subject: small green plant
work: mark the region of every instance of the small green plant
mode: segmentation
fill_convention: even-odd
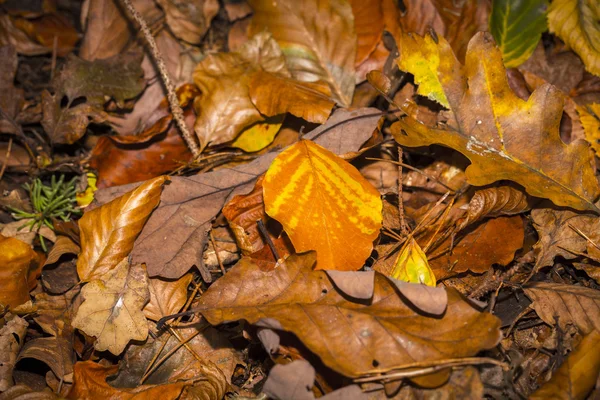
[[[44,224],[51,229],[54,230],[52,219],[61,219],[66,222],[70,219],[72,214],[80,214],[81,212],[76,205],[76,177],[66,182],[64,175],[61,175],[57,182],[56,177],[53,175],[49,186],[44,184],[39,178],[35,178],[32,182],[22,186],[29,192],[30,199],[33,209],[32,213],[10,207],[13,217],[18,220],[31,219],[18,229],[20,230],[29,227],[31,231],[35,230],[39,236],[42,248],[46,251],[45,241],[39,231]]]

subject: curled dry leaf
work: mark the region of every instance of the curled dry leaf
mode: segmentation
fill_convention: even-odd
[[[166,316],[179,312],[185,303],[187,298],[187,289],[193,278],[193,274],[187,274],[176,280],[167,280],[160,278],[153,278],[149,279],[148,287],[150,295],[150,299],[143,310],[146,318],[156,321]]]
[[[73,379],[73,358],[74,360],[72,345],[69,341],[61,337],[44,337],[37,338],[27,342],[19,354],[16,362],[28,358],[36,359],[43,362],[50,367],[59,380],[63,380],[64,382],[71,383]]]
[[[381,71],[374,70],[367,73],[367,79],[370,84],[375,88],[382,93],[387,95],[391,87],[391,82],[389,78]]]
[[[491,348],[497,344],[501,336],[499,329],[500,321],[492,315],[475,311],[455,290],[448,290],[448,304],[446,312],[440,317],[432,317],[420,314],[397,293],[395,285],[381,274],[376,274],[372,300],[368,302],[362,300],[354,302],[336,290],[324,271],[312,270],[316,258],[313,252],[302,255],[293,255],[273,271],[264,272],[250,260],[244,258],[226,274],[212,285],[201,298],[198,309],[211,324],[244,319],[253,324],[264,317],[276,319],[285,330],[292,332],[329,367],[347,376],[354,377],[365,373],[377,365],[381,368],[394,367],[417,361],[428,361],[473,355],[482,349]]]
[[[118,356],[131,340],[146,340],[148,333],[148,325],[142,309],[149,299],[148,279],[145,269],[139,265],[130,266],[126,257],[113,269],[108,271],[97,279],[88,283],[81,291],[84,301],[79,308],[72,322],[72,326],[83,331],[88,335],[96,337],[94,348],[99,351],[107,350]]]
[[[77,270],[81,280],[88,281],[105,274],[112,269],[131,252],[135,240],[152,212],[159,202],[163,184],[170,178],[162,176],[145,182],[135,189],[94,210],[85,213],[79,221],[81,232],[81,246],[82,250],[77,262]]]
[[[469,202],[466,215],[457,222],[457,230],[465,229],[465,227],[486,217],[496,217],[502,215],[514,215],[529,211],[529,206],[527,196],[521,191],[509,186],[501,186],[499,187],[477,190]]]
[[[588,393],[595,387],[600,371],[600,351],[598,351],[600,344],[600,332],[593,330],[587,335],[586,335],[574,351],[570,353],[559,369],[554,372],[551,379],[529,397],[530,400],[556,399],[572,399],[582,400],[587,398]]]
[[[13,308],[25,303],[30,300],[29,291],[36,286],[36,274],[43,261],[29,245],[17,239],[4,236],[0,234],[0,281],[4,285],[0,291],[0,304],[5,307],[7,306]]]
[[[251,163],[188,177],[173,177],[170,185],[166,186],[161,197],[161,203],[151,216],[137,240],[131,254],[134,263],[146,263],[149,275],[173,279],[179,278],[194,265],[202,265],[202,258],[199,249],[203,249],[213,219],[232,196],[251,191],[257,177],[267,170],[279,151],[274,151],[263,155]],[[369,138],[381,119],[381,113],[371,108],[365,108],[352,111],[337,110],[327,122],[304,136],[340,155],[358,150]],[[96,191],[96,199],[102,204],[134,188],[135,184]]]
[[[219,10],[219,4],[217,0],[157,0],[158,3],[164,11],[166,15],[166,21],[170,29],[177,37],[186,41],[192,44],[199,44],[210,26],[211,20],[215,17]]]
[[[71,239],[67,236],[58,236],[53,246],[48,254],[48,256],[44,264],[44,266],[50,265],[55,263],[59,260],[62,255],[69,254],[78,254],[80,251],[80,247]]]
[[[409,115],[392,125],[392,133],[400,144],[413,147],[434,144],[441,144],[461,152],[472,161],[466,172],[469,183],[481,186],[500,180],[512,180],[524,186],[528,193],[534,196],[548,198],[556,204],[582,210],[599,210],[593,203],[598,193],[598,186],[592,165],[593,155],[585,141],[579,140],[566,145],[559,138],[559,126],[562,113],[562,96],[557,89],[549,85],[544,85],[536,90],[526,102],[517,97],[509,88],[502,64],[501,55],[489,34],[479,33],[470,41],[465,67],[458,63],[445,39],[440,38],[437,45],[429,35],[425,38],[403,34],[399,40],[401,51],[401,67],[413,73],[426,84],[419,87],[424,93],[450,109],[449,120],[444,124],[429,127]],[[406,59],[405,50],[411,48],[410,59]],[[538,158],[542,152],[545,158]]]
[[[18,354],[24,342],[25,336],[27,331],[28,323],[23,319],[18,316],[9,313],[2,318],[6,321],[0,329],[0,391],[4,391],[10,388],[14,384],[13,379],[13,369],[16,363]]]
[[[355,167],[324,148],[311,141],[303,140],[285,150],[272,162],[265,176],[263,184],[263,194],[266,213],[281,223],[298,252],[317,250],[317,269],[350,270],[360,269],[373,249],[372,243],[379,234],[382,223],[382,203],[379,193],[360,173]]]
[[[16,50],[12,45],[0,46],[0,106],[5,114],[14,119],[18,114],[24,102],[24,90],[20,88],[15,88],[14,81],[18,65],[18,58]],[[0,132],[7,133],[17,133],[13,124],[1,117],[0,120]],[[23,164],[27,165],[30,156],[26,155]],[[8,160],[9,165],[16,162]]]
[[[324,2],[310,0],[299,3],[293,0],[283,0],[275,2],[268,0],[249,0],[254,12],[250,29],[251,34],[264,31],[265,27],[270,31],[279,44],[286,58],[286,64],[293,78],[305,82],[315,82],[322,80],[327,83],[335,100],[344,107],[351,104],[355,83],[356,34],[354,28],[354,19],[350,4],[342,0],[335,0]]]
[[[532,306],[543,321],[552,326],[558,323],[563,330],[570,324],[574,325],[584,334],[588,334],[594,330],[600,331],[600,292],[594,289],[573,285],[539,282],[530,285],[524,288],[525,293],[533,302]]]

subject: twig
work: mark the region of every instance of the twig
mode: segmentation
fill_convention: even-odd
[[[223,275],[225,275],[226,272],[223,264],[219,255],[219,251],[216,245],[212,230],[212,228],[209,234],[210,240],[212,244],[214,252],[220,268]]]
[[[402,171],[403,152],[402,148],[399,144],[397,147],[398,151],[398,164],[397,168],[398,172],[398,182],[397,186],[398,194],[398,207],[400,223],[400,230],[403,235],[408,235],[409,232],[406,223],[404,216],[404,211],[402,194],[403,184],[403,175],[402,177],[403,169]]]
[[[140,13],[135,8],[130,0],[121,0],[132,16],[140,26],[142,32],[150,48],[154,60],[158,68],[167,92],[167,97],[175,120],[187,145],[195,158],[199,156],[202,151],[198,146],[194,138],[189,131],[184,120],[184,114],[177,97],[174,86],[165,65],[164,61],[150,30],[146,22]]]
[[[273,255],[276,260],[277,263],[280,259],[279,255],[269,234],[262,220],[263,219],[261,219],[257,221],[257,226],[259,231],[263,237],[264,241],[266,242],[270,249]]]
[[[6,168],[8,164],[8,161],[10,157],[12,147],[12,143],[13,143],[12,137],[10,137],[9,140],[7,149],[4,161],[0,170],[0,180],[1,180],[4,174]]]

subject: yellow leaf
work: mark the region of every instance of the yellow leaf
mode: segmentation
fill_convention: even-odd
[[[584,129],[585,137],[587,141],[592,147],[598,156],[600,157],[600,103],[593,103],[583,106],[577,106],[576,108],[580,118],[581,123]]]
[[[96,182],[97,184],[97,176],[91,172],[86,173],[87,181],[87,186],[85,190],[76,194],[76,199],[79,207],[84,208],[88,206],[94,199],[94,194],[97,189]]]
[[[582,59],[587,70],[596,75],[600,76],[600,26],[598,22],[600,19],[600,2],[597,0],[553,0],[550,5],[548,16],[548,23],[551,32],[555,34],[574,50]]]
[[[432,270],[429,265],[426,255],[416,241],[411,237],[400,253],[395,263],[395,266],[390,277],[400,280],[413,283],[419,283],[434,287],[436,286],[436,279]]]
[[[231,146],[242,149],[243,151],[250,152],[255,152],[260,150],[272,143],[276,135],[279,131],[286,115],[281,115],[270,118],[264,122],[259,122],[247,128],[232,142]]]
[[[30,269],[35,270],[39,261],[35,251],[32,250],[31,246],[18,239],[10,237],[6,237],[0,234],[0,285],[2,285],[0,292],[0,306],[9,306],[12,308],[16,307],[30,300],[29,293],[30,289],[29,276]],[[35,286],[35,281],[32,285]]]
[[[362,267],[364,262],[372,250],[372,241],[378,236],[382,221],[382,202],[378,192],[359,172],[355,167],[329,151],[311,141],[302,140],[284,151],[274,160],[266,174],[263,184],[264,201],[266,213],[280,222],[289,236],[296,250],[300,252],[317,250],[317,269],[357,270]]]
[[[81,233],[81,253],[78,258],[77,269],[80,279],[84,281],[89,281],[105,274],[116,266],[132,250],[134,242],[154,208],[159,204],[163,185],[169,178],[165,176],[160,176],[143,183],[135,189],[85,214],[79,221]]]
[[[149,299],[148,279],[145,269],[139,264],[130,267],[126,256],[116,267],[84,286],[81,292],[84,299],[73,320],[72,326],[83,331],[88,335],[96,337],[94,348],[99,351],[107,350],[116,355],[120,354],[131,340],[146,340],[148,332],[148,325],[142,309]]]

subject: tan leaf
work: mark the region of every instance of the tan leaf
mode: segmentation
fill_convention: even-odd
[[[600,291],[593,289],[579,286],[564,284],[537,282],[524,288],[525,293],[533,302],[533,306],[537,313],[543,321],[552,326],[558,322],[559,326],[564,330],[568,324],[573,324],[584,334],[588,334],[594,330],[600,331]]]
[[[594,103],[583,106],[577,106],[576,108],[585,134],[585,138],[592,147],[596,153],[596,155],[600,155],[600,103]]]
[[[80,247],[71,239],[67,236],[58,236],[55,243],[49,252],[44,266],[56,263],[62,255],[67,254],[78,254],[80,251]]]
[[[167,280],[160,278],[150,278],[148,284],[150,295],[150,299],[143,310],[146,318],[156,321],[163,317],[179,312],[185,303],[187,298],[187,289],[193,278],[193,274],[187,274],[176,280]]]
[[[81,246],[82,250],[77,263],[77,270],[81,280],[88,281],[104,275],[116,266],[132,250],[134,242],[153,210],[159,203],[163,184],[170,179],[164,175],[145,182],[135,189],[110,202],[85,214],[79,221],[81,232]]]
[[[73,354],[72,343],[65,339],[60,337],[43,337],[31,340],[26,343],[17,358],[17,362],[23,359],[28,358],[36,359],[48,365],[60,380],[71,383],[73,378]]]
[[[266,213],[281,223],[298,252],[317,250],[317,269],[352,270],[360,269],[373,249],[372,242],[379,234],[382,222],[382,202],[378,191],[350,164],[329,151],[311,141],[304,140],[286,149],[273,161],[266,174],[263,184],[263,194]]]
[[[3,392],[13,386],[13,369],[17,361],[18,354],[24,342],[27,331],[28,323],[23,319],[18,316],[8,313],[4,318],[3,325],[0,329],[0,391]]]
[[[449,120],[431,127],[410,116],[404,118],[392,126],[392,133],[400,144],[413,147],[434,144],[441,144],[459,151],[469,158],[472,164],[465,171],[470,184],[481,186],[500,180],[512,180],[524,186],[528,193],[534,196],[548,198],[556,204],[582,210],[599,210],[593,203],[598,194],[598,185],[592,165],[593,155],[586,141],[578,140],[567,145],[560,140],[559,127],[562,111],[562,97],[559,90],[547,84],[539,88],[525,102],[514,94],[508,85],[500,54],[489,34],[479,33],[471,40],[464,67],[460,65],[452,53],[446,41],[441,37],[436,45],[431,38],[403,35],[400,39],[401,59],[405,66],[423,82],[419,89],[431,98],[450,107]],[[407,46],[411,49],[409,62],[405,59]]]
[[[343,106],[347,106],[351,103],[355,85],[354,66],[356,55],[356,34],[354,30],[354,19],[350,4],[344,0],[334,0],[323,2],[312,0],[297,2],[293,0],[282,0],[274,2],[270,0],[250,0],[249,3],[255,11],[250,28],[251,34],[262,32],[266,27],[280,45],[286,57],[286,63],[294,79],[306,82],[326,81],[329,86],[334,99]]]
[[[586,399],[588,394],[595,386],[600,372],[600,351],[598,351],[600,344],[600,332],[593,330],[584,337],[575,350],[570,353],[559,369],[554,372],[551,379],[529,397],[530,400],[562,399],[577,400],[581,400]]]
[[[85,31],[79,50],[79,56],[84,59],[90,61],[107,58],[114,56],[121,52],[130,40],[130,32],[127,19],[116,2],[103,0],[87,0],[87,7],[82,10],[82,25],[84,25]],[[146,0],[137,0],[132,2],[138,11],[144,14],[139,4]]]
[[[177,37],[186,41],[192,44],[199,44],[210,26],[211,20],[215,17],[219,10],[219,4],[217,0],[157,0],[158,3],[164,11],[166,15],[166,21],[170,29]]]
[[[398,294],[394,285],[384,276],[376,273],[373,297],[368,303],[363,300],[355,302],[338,292],[329,280],[325,272],[312,270],[316,258],[313,252],[302,255],[292,255],[274,271],[264,272],[256,265],[247,259],[243,259],[209,288],[201,298],[198,310],[213,324],[242,319],[255,323],[264,318],[276,319],[284,329],[293,333],[330,368],[347,376],[354,377],[373,369],[375,364],[379,368],[396,367],[416,361],[431,361],[446,358],[469,356],[483,349],[495,346],[500,339],[499,320],[490,314],[477,312],[454,290],[448,290],[448,307],[442,317],[433,317],[420,314]]]
[[[145,269],[138,265],[129,266],[129,261],[125,257],[116,267],[84,286],[80,294],[85,298],[73,320],[72,326],[83,331],[88,335],[96,337],[94,348],[99,351],[107,350],[118,356],[131,340],[145,340],[148,334],[148,325],[141,308],[149,301],[148,279]]]

